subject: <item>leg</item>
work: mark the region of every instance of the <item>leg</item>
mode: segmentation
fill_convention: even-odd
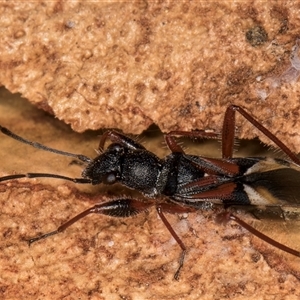
[[[231,220],[235,221],[237,223],[244,228],[257,237],[273,246],[283,251],[298,257],[300,257],[300,252],[284,245],[267,236],[242,220],[233,214],[229,212],[225,212],[217,215],[217,219],[216,217],[217,222],[222,223],[226,223]]]
[[[179,275],[180,271],[183,266],[185,256],[186,252],[186,247],[172,227],[164,215],[163,212],[164,211],[171,213],[180,213],[191,212],[195,211],[195,209],[188,207],[184,207],[171,203],[162,203],[156,206],[156,207],[158,214],[166,227],[169,231],[178,244],[182,250],[182,252],[179,261],[179,266],[175,274],[174,273],[174,278],[175,280],[179,280]]]
[[[98,149],[101,151],[103,151],[106,140],[109,139],[113,142],[118,143],[128,148],[129,149],[135,150],[138,149],[145,149],[142,145],[136,142],[132,139],[114,130],[111,130],[107,131],[102,135],[100,140]]]
[[[212,139],[217,139],[221,136],[219,134],[210,132],[206,132],[203,130],[199,130],[195,131],[172,131],[166,134],[165,136],[165,140],[169,149],[174,153],[175,152],[184,153],[183,149],[177,143],[174,138],[176,136],[180,136],[192,138]]]
[[[60,226],[55,230],[30,239],[28,240],[29,246],[34,242],[41,240],[64,231],[70,226],[86,216],[90,214],[95,213],[106,215],[114,217],[129,217],[135,215],[144,211],[155,204],[152,202],[144,202],[134,199],[130,199],[124,198],[96,205],[82,212]],[[177,281],[179,278],[179,273],[183,265],[186,249],[185,245],[183,243],[169,223],[163,213],[165,211],[171,213],[177,213],[192,212],[196,210],[188,207],[183,207],[175,204],[167,203],[163,203],[156,206],[157,211],[162,221],[181,248],[182,252],[179,262],[179,267],[175,273],[174,277]]]
[[[242,108],[238,106],[232,105],[227,108],[224,119],[222,134],[222,152],[223,158],[231,158],[233,154],[234,139],[235,133],[235,112],[237,111],[247,120],[257,128],[257,129],[263,133],[280,148],[284,152],[289,156],[292,161],[299,165],[300,165],[300,161],[298,157],[283,143],[274,135],[270,131],[257,121]]]
[[[133,199],[128,199],[120,199],[96,205],[82,212],[60,226],[55,230],[51,232],[32,238],[28,240],[29,245],[35,242],[48,237],[59,233],[65,230],[70,226],[81,219],[90,214],[94,213],[112,216],[113,217],[127,217],[135,215],[141,212],[146,210],[150,207],[153,206],[153,202],[147,203],[143,202]]]

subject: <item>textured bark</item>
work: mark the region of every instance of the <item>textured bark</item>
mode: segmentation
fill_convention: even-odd
[[[45,179],[25,179],[0,183],[0,231],[2,235],[0,242],[0,289],[1,299],[196,299],[257,299],[270,297],[274,299],[298,299],[300,295],[299,282],[299,260],[281,252],[255,238],[235,224],[219,225],[214,222],[215,215],[211,211],[186,214],[180,217],[176,215],[166,215],[171,224],[187,247],[188,251],[179,282],[172,280],[178,265],[180,249],[158,217],[154,209],[132,218],[118,219],[97,215],[86,217],[69,228],[64,232],[28,246],[26,239],[51,231],[73,216],[97,203],[128,194],[126,189],[113,186],[104,186],[77,185],[59,180]],[[73,132],[64,124],[31,106],[17,96],[12,96],[2,88],[0,100],[0,124],[27,138],[60,149],[94,157],[99,140],[99,132],[79,134]],[[29,172],[49,172],[79,177],[83,166],[72,163],[72,159],[37,150],[1,135],[0,141],[1,161],[1,175]],[[266,221],[259,226],[278,240],[300,249],[299,236],[299,224],[270,223]],[[168,153],[161,136],[157,138],[151,130],[140,137],[145,147],[162,157]],[[187,152],[220,157],[217,143],[209,143],[200,148],[201,143],[185,144]],[[241,147],[244,151],[243,156],[258,152],[247,144]]]
[[[82,132],[88,129],[118,128],[127,133],[139,134],[154,123],[164,132],[179,129],[183,130],[202,129],[221,130],[224,111],[230,103],[240,105],[252,112],[269,128],[295,151],[299,150],[299,87],[297,83],[299,65],[295,69],[290,62],[291,54],[299,36],[300,21],[298,15],[299,5],[297,1],[282,2],[274,1],[194,1],[130,2],[46,1],[20,2],[1,2],[0,7],[1,16],[0,25],[2,41],[0,45],[0,82],[13,92],[18,92],[35,104],[67,123],[76,131]],[[238,124],[238,132],[241,137],[251,138],[259,134],[242,119]]]

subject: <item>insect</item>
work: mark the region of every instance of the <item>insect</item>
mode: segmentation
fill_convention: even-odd
[[[61,232],[85,216],[94,213],[117,217],[129,217],[142,212],[154,206],[159,216],[168,230],[182,250],[179,260],[179,265],[174,277],[177,281],[184,261],[187,248],[169,223],[164,213],[181,213],[192,212],[203,209],[210,209],[216,206],[223,206],[225,211],[217,216],[222,221],[234,221],[268,243],[290,254],[300,257],[300,252],[286,246],[261,233],[227,209],[235,206],[246,208],[259,206],[280,208],[286,206],[299,206],[300,201],[297,197],[300,193],[300,160],[292,151],[267,129],[242,108],[238,106],[231,105],[226,109],[221,137],[222,141],[222,158],[218,159],[186,154],[175,139],[176,135],[192,138],[219,138],[219,134],[203,131],[173,131],[165,135],[165,141],[171,153],[164,158],[159,158],[136,141],[114,130],[109,130],[102,135],[99,145],[100,154],[93,159],[81,154],[75,154],[51,148],[23,138],[1,126],[0,129],[2,133],[18,141],[42,150],[77,159],[86,164],[79,179],[56,174],[42,173],[32,173],[8,175],[0,178],[1,182],[25,177],[29,178],[46,177],[61,179],[83,184],[90,184],[94,185],[103,184],[111,185],[118,183],[141,193],[141,199],[123,197],[106,202],[98,204],[80,213],[60,226],[55,230],[27,240],[30,244]],[[233,151],[235,132],[235,112],[238,112],[271,140],[289,157],[291,161],[259,157],[251,157],[233,158]],[[111,143],[106,148],[105,145],[109,139]]]

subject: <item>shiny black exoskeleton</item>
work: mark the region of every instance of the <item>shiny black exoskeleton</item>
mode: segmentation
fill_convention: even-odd
[[[112,185],[117,183],[141,193],[144,197],[137,199],[125,196],[103,203],[99,203],[74,217],[53,231],[28,240],[29,244],[63,231],[71,225],[87,215],[93,213],[108,215],[114,217],[127,217],[137,214],[154,206],[161,219],[182,250],[178,268],[174,277],[178,280],[179,272],[182,267],[186,250],[185,246],[166,218],[163,212],[176,213],[181,213],[210,208],[217,204],[226,208],[233,205],[266,207],[279,207],[292,205],[299,206],[300,176],[300,160],[293,152],[266,128],[240,107],[232,105],[226,109],[222,133],[222,158],[218,159],[186,154],[176,142],[174,136],[184,136],[192,138],[220,138],[219,134],[203,131],[188,132],[180,131],[175,131],[165,135],[165,140],[171,153],[164,158],[159,158],[154,154],[132,139],[114,130],[106,131],[100,140],[99,149],[101,153],[94,159],[84,156],[54,149],[35,142],[29,141],[0,126],[2,133],[16,140],[39,149],[78,159],[87,164],[80,178],[72,178],[57,174],[39,173],[32,173],[8,175],[0,178],[0,182],[25,177],[29,178],[46,177],[62,179],[83,184],[105,184]],[[278,146],[290,158],[291,162],[279,159],[246,157],[242,158],[232,158],[235,132],[235,114],[236,110]],[[220,218],[224,221],[233,220],[261,239],[284,251],[296,256],[300,257],[300,252],[279,243],[261,233],[227,210]],[[112,143],[105,149],[105,143],[109,139]]]
[[[131,189],[137,190],[147,197],[154,197],[162,195],[172,197],[179,193],[182,185],[192,182],[204,176],[204,171],[194,165],[181,153],[172,153],[162,160],[147,150],[141,145],[137,148],[133,149],[118,143],[113,143],[100,155],[90,162],[83,172],[82,177],[90,180],[92,184],[101,184],[99,183],[110,184],[119,183]]]

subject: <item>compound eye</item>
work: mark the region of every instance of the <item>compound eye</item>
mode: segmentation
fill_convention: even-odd
[[[114,184],[117,180],[117,176],[115,172],[112,172],[110,173],[105,176],[104,175],[103,182],[105,184]]]

